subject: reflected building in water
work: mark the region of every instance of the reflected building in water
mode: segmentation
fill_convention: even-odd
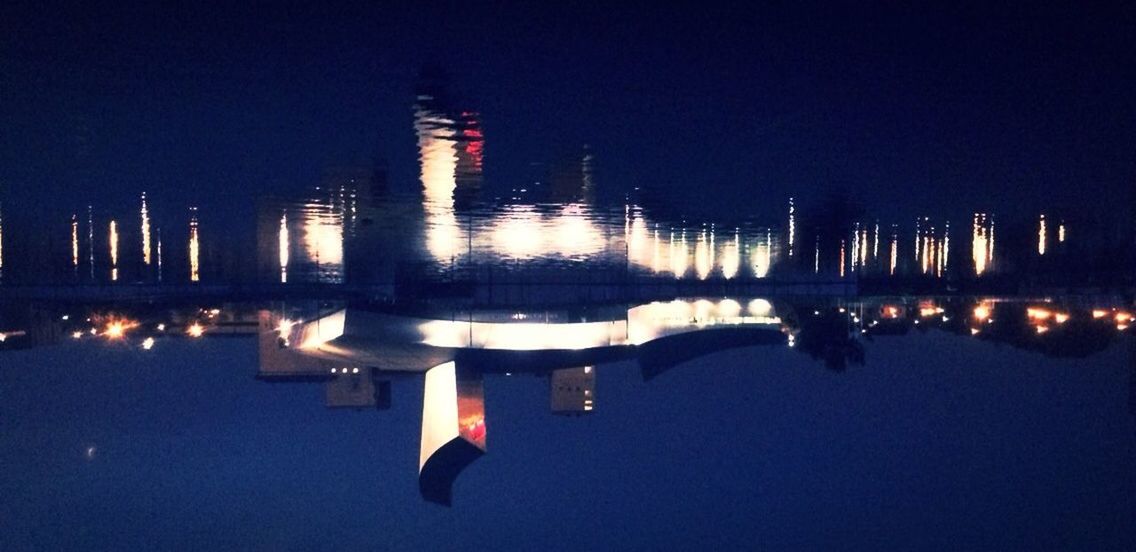
[[[637,358],[647,380],[690,358],[725,348],[786,343],[780,320],[767,300],[695,299],[651,303],[630,307],[594,307],[586,313],[578,308],[549,311],[470,310],[466,308],[353,306],[301,316],[282,305],[259,313],[259,380],[324,383],[328,407],[384,408],[390,404],[389,378],[422,375],[424,388],[418,485],[425,500],[449,505],[453,482],[463,468],[486,452],[485,374],[532,373],[549,377],[550,410],[556,414],[581,414],[593,411],[597,363]]]
[[[556,414],[570,415],[588,413],[594,410],[596,374],[593,366],[552,370],[550,380],[551,411]]]

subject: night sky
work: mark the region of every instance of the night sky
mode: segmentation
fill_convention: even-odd
[[[0,9],[0,200],[25,212],[48,200],[64,217],[78,205],[134,203],[138,192],[149,189],[159,210],[199,203],[207,213],[240,215],[251,212],[253,195],[311,185],[327,165],[388,162],[396,188],[414,189],[417,170],[411,110],[416,75],[427,64],[445,68],[460,99],[484,118],[487,186],[503,189],[525,181],[530,163],[548,161],[589,143],[595,153],[599,185],[612,196],[637,185],[674,201],[694,200],[707,218],[737,207],[737,197],[754,198],[743,208],[766,217],[782,216],[788,195],[807,198],[845,187],[877,213],[928,214],[964,219],[971,211],[1034,212],[1055,205],[1084,214],[1109,207],[1136,182],[1136,101],[1132,55],[1136,7],[1078,2],[1014,8],[950,4],[944,7],[793,2],[791,7],[710,8],[705,2],[676,7],[627,3],[492,9],[470,3],[241,8],[225,4],[171,8],[162,3],[71,6],[6,1]]]

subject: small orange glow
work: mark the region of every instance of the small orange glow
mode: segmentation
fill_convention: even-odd
[[[930,317],[936,315],[936,309],[933,307],[921,307],[919,313],[920,311],[920,316],[925,317]]]
[[[197,338],[201,337],[204,333],[205,329],[201,324],[195,322],[187,328],[186,332],[190,337]]]
[[[75,339],[81,339],[84,333],[80,331],[76,331],[72,333],[72,338]]]
[[[125,331],[121,322],[113,322],[108,324],[104,333],[108,338],[115,339],[121,338],[124,334]]]
[[[1121,331],[1125,330],[1129,327],[1128,324],[1117,324],[1117,330]]]
[[[1132,315],[1126,312],[1117,312],[1115,316],[1116,323],[1126,323],[1132,319]]]
[[[895,306],[889,305],[883,308],[883,316],[886,318],[897,318],[899,315],[899,308]]]
[[[1036,328],[1037,333],[1040,334],[1047,332],[1049,328],[1048,327],[1039,325]]]
[[[109,319],[106,324],[103,333],[108,339],[122,339],[128,331],[138,326],[137,322],[125,319]],[[91,331],[94,332],[94,327]]]
[[[1069,315],[1066,313],[1057,313],[1055,316],[1055,320],[1058,324],[1062,324],[1069,320]]]
[[[1097,319],[1105,317],[1108,313],[1108,311],[1101,309],[1095,309],[1092,311],[1092,315],[1094,319]]]
[[[1046,320],[1053,316],[1051,312],[1045,309],[1039,308],[1027,308],[1027,315],[1030,319],[1039,320]]]
[[[979,305],[974,308],[973,313],[975,318],[979,320],[984,320],[988,319],[991,313],[990,311],[990,307],[986,305]]]

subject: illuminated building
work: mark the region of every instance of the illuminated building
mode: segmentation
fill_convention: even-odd
[[[547,176],[548,184],[543,201],[555,204],[564,204],[577,203],[590,204],[594,202],[595,187],[593,163],[595,158],[586,145],[582,152],[571,154],[553,164]]]
[[[426,500],[446,505],[452,504],[452,484],[464,468],[484,454],[486,447],[486,428],[483,384],[479,373],[462,369],[451,361],[436,366],[426,371],[425,378],[419,468],[419,486],[421,494]]]
[[[619,307],[582,317],[570,311],[530,313],[506,311],[469,312],[466,316],[440,315],[428,318],[393,312],[352,309],[339,310],[307,321],[295,321],[265,310],[259,312],[257,329],[260,364],[257,378],[272,381],[324,381],[329,406],[368,407],[373,399],[381,404],[384,391],[374,376],[386,372],[411,372],[424,374],[424,385],[419,467],[419,488],[424,499],[449,505],[453,483],[463,468],[486,452],[486,423],[482,375],[485,366],[499,371],[502,365],[528,366],[530,371],[550,374],[550,409],[557,413],[580,413],[594,410],[595,363],[639,357],[642,367],[654,366],[661,360],[672,363],[694,350],[698,355],[731,347],[787,343],[781,321],[768,299],[755,299],[694,299],[647,303],[629,308]]]
[[[553,370],[550,377],[550,400],[551,411],[555,414],[578,414],[590,412],[594,409],[595,375],[594,367],[589,366],[577,368],[569,368]]]
[[[324,385],[325,393],[325,403],[328,408],[349,408],[356,409],[371,408],[381,410],[389,409],[391,404],[391,389],[389,381],[377,380],[373,370],[368,367],[344,367],[329,368],[332,376]]]
[[[454,147],[456,160],[455,173],[454,206],[459,212],[471,208],[480,198],[483,176],[483,162],[485,143],[478,113],[470,111],[461,111],[455,118],[456,127]],[[585,165],[583,180],[590,183],[590,172],[586,166],[590,161],[590,155],[585,154],[582,164]]]
[[[437,260],[454,262],[465,250],[463,246],[466,240],[455,214],[455,194],[457,190],[458,161],[455,147],[457,131],[453,120],[448,117],[438,105],[439,99],[432,94],[420,89],[414,109],[414,126],[418,140],[418,153],[420,168],[420,181],[422,185],[426,249]]]

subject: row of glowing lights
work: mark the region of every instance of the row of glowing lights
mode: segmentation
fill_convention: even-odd
[[[1029,307],[1026,311],[1026,316],[1035,327],[1037,333],[1041,334],[1050,330],[1049,321],[1059,325],[1065,324],[1072,317],[1069,313],[1056,311],[1039,307]],[[1131,313],[1115,309],[1094,309],[1091,313],[1093,319],[1100,320],[1111,316],[1116,324],[1116,329],[1122,331],[1128,328],[1133,318]],[[988,304],[975,306],[973,313],[974,318],[980,322],[993,323],[991,308]],[[971,328],[971,334],[979,333],[978,328]],[[927,316],[923,308],[920,315]]]
[[[107,321],[103,326],[101,332],[98,327],[92,326],[87,332],[75,331],[71,334],[72,338],[78,340],[88,334],[92,336],[102,336],[111,341],[124,340],[129,332],[141,326],[140,322],[124,318],[114,318]],[[206,327],[197,321],[195,321],[184,328],[184,334],[192,338],[201,338],[206,332]],[[143,349],[148,350],[152,348],[155,342],[154,337],[146,337],[142,343]],[[158,332],[165,333],[167,329],[166,323],[158,323],[154,329]],[[219,309],[214,309],[207,312],[211,318],[215,318],[219,313]],[[69,315],[65,315],[61,318],[65,321],[69,319]]]
[[[126,320],[114,320],[106,324],[101,333],[97,327],[92,327],[87,333],[93,336],[102,336],[112,340],[116,340],[125,338],[128,332],[140,326],[137,322]],[[185,334],[191,337],[197,338],[203,336],[205,332],[205,327],[198,322],[195,322],[185,328]],[[81,339],[85,334],[85,332],[80,331],[76,331],[71,334],[74,339]],[[166,324],[162,323],[155,326],[155,329],[159,332],[166,332]],[[152,337],[146,340],[152,342]]]
[[[1048,321],[1052,321],[1058,325],[1066,323],[1072,317],[1069,313],[1056,311],[1039,307],[1029,307],[1026,311],[1026,316],[1035,326],[1037,334],[1041,334],[1049,331]],[[1123,331],[1128,328],[1133,319],[1133,314],[1116,309],[1095,309],[1091,312],[1093,319],[1103,319],[1111,315],[1116,324],[1117,330]],[[992,308],[988,303],[975,306],[972,313],[975,320],[981,323],[993,323]],[[949,321],[949,317],[945,315],[945,308],[925,305],[918,308],[920,318],[928,318],[941,315],[943,323]],[[892,305],[887,305],[882,308],[882,313],[884,318],[894,319],[900,317],[900,308]],[[975,326],[970,329],[972,335],[978,334],[981,330]],[[915,320],[915,325],[920,322]]]
[[[453,130],[446,128],[447,121],[425,110],[418,110],[415,121],[421,164],[420,176],[425,191],[427,223],[427,248],[436,259],[444,261],[460,256],[463,239],[453,211],[453,193],[456,188],[457,158],[454,154]],[[552,218],[551,231],[539,227],[545,221],[531,209],[521,208],[494,222],[491,234],[493,247],[499,254],[522,259],[550,253],[564,255],[597,253],[607,245],[601,233],[580,211],[579,206],[569,206],[561,216]],[[712,231],[708,240],[704,231],[692,252],[688,249],[684,231],[679,239],[670,231],[669,240],[657,230],[649,232],[640,216],[631,221],[629,206],[626,233],[629,262],[657,273],[669,272],[681,279],[692,265],[698,279],[705,279],[718,267],[726,280],[735,277],[741,264],[741,245],[736,233],[732,244],[727,242],[717,263],[718,253]],[[934,226],[928,234],[921,224],[926,218],[916,223],[915,257],[924,274],[932,273],[941,277],[946,268],[949,255],[949,221],[940,240],[934,236]],[[976,213],[972,248],[977,274],[982,275],[993,261],[993,220],[984,213]],[[858,223],[852,245],[851,270],[866,265],[869,255],[867,226],[861,231]],[[772,262],[772,248],[767,234],[765,245],[757,244],[750,264],[756,277],[765,277]],[[789,198],[788,255],[793,256],[796,243],[795,199]],[[893,232],[889,258],[889,273],[895,275],[898,259],[898,238]],[[1039,254],[1045,254],[1045,220],[1041,215]],[[840,252],[840,277],[845,277],[846,245],[842,240]],[[876,223],[871,258],[878,258],[880,234]],[[819,241],[815,251],[814,272],[820,272]],[[281,253],[282,282],[286,280],[286,256]],[[553,243],[544,242],[545,233],[557,236]],[[1065,226],[1059,228],[1059,241],[1065,242]]]
[[[197,208],[192,206],[188,247],[190,266],[190,280],[195,282],[200,280],[199,268],[200,246],[198,234]],[[141,244],[144,264],[148,266],[152,264],[151,226],[145,192],[141,196]],[[110,220],[108,232],[108,244],[111,266],[111,280],[118,281],[119,236],[117,220]],[[77,269],[79,265],[79,224],[77,215],[72,215],[71,224],[71,265]],[[93,274],[94,257],[93,244],[94,237],[92,208],[88,206],[88,242],[92,245],[88,261],[91,265]],[[162,264],[162,244],[159,228],[156,250],[159,275]]]

